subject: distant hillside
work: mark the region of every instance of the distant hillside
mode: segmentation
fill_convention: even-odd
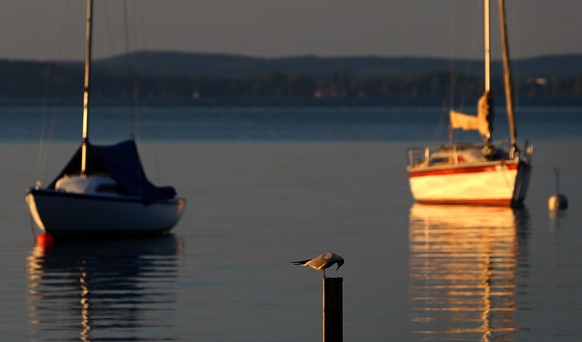
[[[358,57],[323,57],[311,56],[280,58],[263,58],[218,54],[159,52],[138,52],[127,55],[95,60],[92,76],[92,94],[94,99],[130,99],[137,93],[141,99],[162,100],[182,100],[240,98],[359,98],[384,99],[402,101],[417,101],[421,99],[441,102],[451,98],[451,89],[462,89],[465,98],[478,97],[483,90],[482,62],[465,60],[451,61],[435,58],[362,56]],[[6,102],[48,98],[81,100],[82,96],[83,66],[81,62],[43,62],[0,60],[0,99]],[[582,55],[561,55],[525,59],[514,62],[514,83],[517,94],[523,99],[543,100],[582,99]],[[501,62],[495,61],[492,66],[493,74],[492,83],[493,89],[503,89]],[[452,80],[452,65],[456,71]],[[496,91],[496,97],[504,93]]]
[[[461,60],[452,61],[441,58],[361,56],[353,57],[329,57],[303,56],[280,58],[263,58],[224,54],[142,51],[120,56],[98,60],[95,66],[104,70],[118,72],[126,70],[129,60],[133,71],[141,74],[155,76],[208,77],[249,77],[266,75],[274,71],[290,74],[310,76],[319,80],[326,78],[334,72],[347,72],[355,77],[404,76],[414,76],[433,72],[450,71],[452,65],[457,70],[481,75],[482,70],[481,61]],[[516,73],[521,78],[543,77],[556,78],[569,77],[582,74],[582,55],[556,55],[517,60],[513,62]],[[502,75],[502,63],[495,60],[492,64],[492,71],[496,77]]]
[[[125,56],[118,56],[97,61],[96,67],[109,71],[120,71],[126,69],[128,58],[136,72],[158,76],[207,77],[249,77],[266,75],[275,71],[289,74],[306,75],[319,79],[327,78],[331,73],[341,71],[364,77],[383,75],[395,75],[416,74],[436,70],[441,70],[449,64],[446,60],[425,58],[421,59],[409,57],[385,58],[372,56],[352,57],[331,57],[303,56],[280,58],[265,58],[218,54],[163,52],[138,52]]]
[[[573,54],[569,55],[551,55],[519,60],[515,62],[517,72],[521,75],[520,78],[531,77],[561,78],[565,78],[582,75],[582,54]],[[501,63],[495,63],[498,64],[497,69],[501,72],[502,68]]]

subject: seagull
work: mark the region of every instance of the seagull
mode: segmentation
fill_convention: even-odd
[[[344,263],[344,259],[340,256],[336,254],[331,252],[327,252],[311,259],[304,260],[300,261],[294,261],[292,262],[294,265],[310,267],[316,270],[323,270],[324,276],[326,278],[325,269],[331,267],[332,265],[337,263],[337,271]]]

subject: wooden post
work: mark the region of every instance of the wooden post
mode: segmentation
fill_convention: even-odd
[[[323,342],[343,342],[343,301],[342,288],[343,278],[331,278],[323,277]]]

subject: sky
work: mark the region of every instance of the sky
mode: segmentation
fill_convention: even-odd
[[[482,58],[482,0],[476,0],[187,0],[127,0],[125,10],[122,0],[95,0],[94,19],[94,57],[98,58],[135,50],[155,50],[238,54],[257,57],[281,57],[310,55],[325,56],[353,56],[372,55],[390,57],[405,56],[455,58]],[[83,60],[84,49],[85,0],[2,0],[0,7],[0,58],[36,60]],[[582,53],[582,0],[507,0],[508,20],[512,58],[527,58],[551,54]],[[497,10],[497,1],[492,0],[493,59],[499,58]]]

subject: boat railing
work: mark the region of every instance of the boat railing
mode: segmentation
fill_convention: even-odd
[[[437,145],[421,147],[412,147],[408,148],[408,168],[417,168],[437,166],[457,165],[470,162],[475,162],[511,158],[507,153],[510,148],[508,139],[495,142],[491,147],[494,149],[488,152],[484,150],[484,146],[475,144],[456,144],[444,146],[442,145]],[[531,163],[533,151],[533,146],[528,144],[527,139],[519,156],[524,162]],[[476,150],[480,153],[469,153]],[[495,150],[495,153],[490,152]]]
[[[457,146],[454,145],[447,147],[441,145],[439,146],[414,147],[408,148],[408,168],[419,167],[423,167],[438,165],[448,165],[450,164],[455,165],[459,164],[459,160]]]
[[[409,168],[422,164],[426,159],[427,161],[430,153],[428,147],[412,147],[407,149],[408,155],[408,166]]]

